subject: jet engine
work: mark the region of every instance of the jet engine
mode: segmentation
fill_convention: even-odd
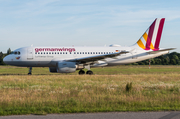
[[[60,73],[71,73],[76,71],[76,63],[72,62],[58,62],[57,67],[57,72]]]
[[[71,73],[76,71],[77,67],[76,63],[72,62],[58,62],[57,65],[57,67],[49,67],[49,71],[53,73]]]

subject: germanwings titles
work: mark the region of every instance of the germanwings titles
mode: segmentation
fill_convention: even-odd
[[[6,64],[11,65],[25,67],[29,67],[29,73],[27,74],[31,75],[32,73],[32,67],[49,67],[49,71],[53,73],[69,73],[74,72],[79,69],[79,74],[93,74],[93,72],[89,68],[96,67],[112,66],[116,65],[127,64],[136,62],[152,58],[169,53],[169,50],[172,50],[176,48],[159,48],[162,33],[165,20],[165,18],[157,18],[134,45],[127,47],[122,47],[119,45],[113,44],[115,45],[111,45],[108,47],[25,47],[17,49],[9,55],[4,58],[3,60]],[[86,69],[85,68],[89,70],[86,72],[82,69]]]
[[[69,51],[70,52],[75,51],[75,48],[66,48],[62,47],[64,48],[35,48],[35,52],[39,52],[40,50],[40,52],[45,51]]]

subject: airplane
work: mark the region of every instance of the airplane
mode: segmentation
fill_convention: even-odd
[[[29,73],[27,74],[31,75],[32,73],[32,67],[49,67],[49,71],[53,73],[70,73],[74,72],[78,69],[80,75],[84,74],[88,74],[90,75],[94,73],[90,69],[94,67],[99,67],[112,66],[133,63],[138,62],[144,60],[149,59],[163,55],[169,53],[169,50],[173,50],[176,48],[159,48],[162,33],[165,20],[165,18],[156,18],[152,24],[150,26],[140,38],[134,45],[128,47],[124,47],[116,44],[113,44],[108,47],[58,47],[60,46],[54,47],[32,47],[34,46],[27,47],[23,47],[15,50],[10,54],[6,56],[3,60],[6,64],[16,66],[25,67],[29,67]],[[86,72],[82,69],[87,69],[88,71]]]

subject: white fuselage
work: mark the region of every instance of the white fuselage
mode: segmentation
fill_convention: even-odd
[[[5,57],[4,60],[5,63],[11,65],[26,67],[56,67],[56,63],[68,60],[93,56],[100,55],[109,54],[124,51],[129,51],[129,53],[122,54],[118,56],[109,58],[105,58],[105,59],[94,62],[91,63],[91,67],[102,66],[111,66],[116,65],[127,64],[136,62],[156,57],[165,54],[166,54],[170,51],[164,51],[159,53],[153,54],[149,54],[148,52],[150,51],[143,50],[139,48],[134,48],[133,46],[131,47],[26,47],[17,49],[11,54]]]

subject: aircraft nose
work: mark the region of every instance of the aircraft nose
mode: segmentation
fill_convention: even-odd
[[[7,56],[3,58],[3,62],[7,64],[8,64],[9,58],[8,56]]]

